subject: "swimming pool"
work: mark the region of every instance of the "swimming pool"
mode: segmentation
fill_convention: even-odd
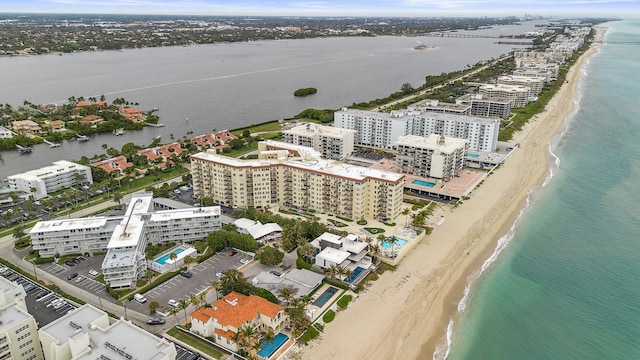
[[[282,345],[288,341],[289,337],[283,333],[279,333],[274,337],[273,341],[265,342],[261,345],[261,349],[258,353],[259,356],[267,359],[275,353]]]
[[[166,264],[167,260],[169,260],[171,255],[171,253],[175,253],[177,255],[183,252],[185,250],[184,249],[179,247],[166,254],[159,258],[155,260],[154,261],[159,264],[164,265]]]
[[[433,187],[436,185],[435,183],[421,180],[413,180],[412,183],[418,185],[429,187]]]
[[[321,308],[323,306],[328,302],[330,298],[338,292],[338,289],[334,287],[330,287],[322,293],[314,302],[314,305]]]
[[[478,154],[465,154],[466,157],[470,158],[475,159],[479,158],[480,155]]]
[[[404,246],[407,242],[407,240],[396,237],[394,243],[396,246],[400,247]],[[384,248],[389,249],[393,246],[392,245],[389,241],[385,241],[381,243],[380,246]],[[390,237],[386,238],[389,239],[389,238]]]
[[[361,267],[356,267],[353,272],[351,276],[347,279],[344,281],[348,283],[352,283],[365,269]]]

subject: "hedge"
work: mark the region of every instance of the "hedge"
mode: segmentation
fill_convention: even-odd
[[[254,287],[253,294],[257,296],[261,297],[273,303],[278,304],[279,304],[279,301],[275,295],[269,291],[263,288],[258,287]]]
[[[297,269],[305,269],[309,270],[312,268],[312,264],[310,264],[305,261],[300,257],[299,256],[296,260],[296,265]]]
[[[323,316],[323,320],[325,323],[329,323],[335,319],[335,315],[336,315],[334,311],[332,310],[328,310]]]
[[[312,326],[311,326],[300,336],[299,341],[305,345],[307,345],[309,341],[319,336],[319,332]]]
[[[352,299],[352,296],[350,295],[344,295],[343,297],[339,299],[337,303],[338,307],[342,308],[346,308],[348,304]]]

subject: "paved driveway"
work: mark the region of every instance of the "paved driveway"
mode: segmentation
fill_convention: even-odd
[[[189,300],[191,294],[197,295],[207,290],[211,285],[212,281],[218,279],[216,274],[229,269],[238,269],[244,265],[242,261],[251,260],[250,256],[242,252],[238,252],[234,256],[230,256],[230,252],[220,252],[202,263],[192,266],[190,270],[193,276],[188,278],[178,275],[144,294],[147,299],[147,303],[141,304],[136,301],[131,301],[127,307],[144,314],[148,314],[149,302],[156,301],[163,307],[169,308],[168,301],[171,299],[178,301],[182,299]]]

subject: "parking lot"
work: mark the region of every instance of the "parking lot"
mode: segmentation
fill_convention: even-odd
[[[230,251],[224,251],[215,255],[203,262],[190,268],[190,272],[194,275],[190,278],[188,278],[178,275],[159,286],[142,295],[147,298],[147,303],[142,304],[132,300],[127,307],[144,314],[148,314],[148,302],[157,301],[163,307],[168,307],[168,303],[170,299],[178,301],[181,299],[189,300],[191,294],[197,295],[210,287],[212,281],[218,278],[215,274],[220,274],[224,271],[230,269],[237,269],[252,259],[249,255],[239,252],[232,256]]]
[[[71,283],[77,287],[97,296],[112,302],[113,298],[107,292],[105,284],[99,282],[93,279],[98,275],[94,276],[88,273],[91,269],[96,270],[99,274],[104,256],[94,256],[90,257],[80,256],[76,258],[80,261],[72,265],[51,263],[38,266],[38,268],[54,275],[64,281]]]
[[[45,288],[26,277],[7,268],[3,268],[2,276],[23,286],[26,293],[25,301],[28,311],[35,319],[39,326],[43,326],[48,324],[63,316],[70,311],[74,310],[76,307],[49,289]]]

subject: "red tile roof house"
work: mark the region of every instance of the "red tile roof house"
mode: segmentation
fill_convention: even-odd
[[[203,148],[209,148],[213,147],[217,145],[224,145],[231,140],[239,138],[228,130],[223,130],[215,132],[204,134],[189,139],[200,147]],[[215,147],[220,149],[220,146]],[[226,147],[225,145],[221,147]]]
[[[126,158],[123,155],[119,156],[100,161],[92,163],[93,166],[98,167],[104,170],[109,174],[114,171],[118,171],[123,172],[126,168],[134,166],[133,164],[128,162]]]
[[[288,315],[283,307],[258,296],[252,295],[247,296],[236,292],[231,292],[221,299],[213,303],[211,307],[200,307],[191,314],[191,331],[205,337],[212,336],[217,344],[234,352],[239,349],[234,339],[234,335],[245,326],[253,326],[257,332],[272,330],[274,334],[280,332],[288,322]]]
[[[161,158],[166,161],[168,159],[174,154],[178,156],[182,154],[185,150],[180,147],[179,143],[175,142],[175,143],[166,144],[158,147],[144,149],[137,151],[137,153],[146,157],[150,163],[157,159]]]
[[[93,127],[97,127],[97,125],[104,122],[105,121],[102,117],[95,115],[88,115],[83,118],[80,122],[83,125],[90,125]]]
[[[145,117],[142,111],[134,108],[127,107],[120,110],[118,112],[128,120],[134,123],[140,122],[145,120]]]
[[[76,109],[80,109],[86,107],[92,106],[96,106],[100,109],[106,108],[107,104],[106,102],[96,102],[96,103],[84,101],[80,101],[76,103],[75,108]]]

